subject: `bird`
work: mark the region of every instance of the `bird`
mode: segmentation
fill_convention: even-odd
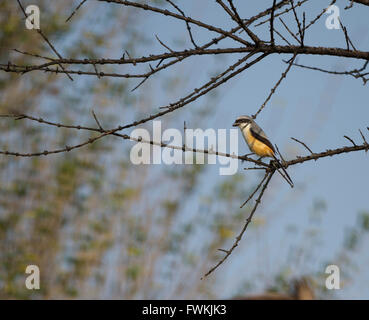
[[[280,161],[275,154],[275,150],[272,144],[264,132],[256,123],[253,118],[249,116],[244,115],[238,117],[233,124],[234,127],[239,127],[244,138],[251,152],[259,156],[260,158],[267,157],[273,158],[278,164],[279,166],[275,166],[277,170],[285,179],[290,185],[293,188],[294,185],[292,180],[282,165]],[[286,178],[278,169],[278,167],[282,169],[286,176]]]

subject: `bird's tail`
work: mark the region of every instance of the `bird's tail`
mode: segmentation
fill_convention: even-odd
[[[295,187],[294,186],[294,184],[292,180],[283,166],[280,161],[274,154],[273,157],[278,164],[279,166],[279,168],[276,165],[275,167],[276,169],[285,180],[290,184],[291,188]],[[278,169],[280,168],[281,168],[283,172],[283,173]]]

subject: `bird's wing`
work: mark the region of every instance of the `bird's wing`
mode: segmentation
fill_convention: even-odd
[[[264,143],[275,152],[275,150],[272,144],[267,137],[263,130],[255,123],[254,122],[250,129],[252,135],[257,139],[263,142]]]

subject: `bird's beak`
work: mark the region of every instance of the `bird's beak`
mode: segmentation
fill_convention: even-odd
[[[234,122],[232,126],[234,127],[238,127],[238,123],[236,122]]]

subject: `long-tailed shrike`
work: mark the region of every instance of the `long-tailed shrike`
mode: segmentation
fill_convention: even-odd
[[[247,116],[239,116],[232,125],[236,127],[239,127],[245,140],[248,145],[250,150],[261,158],[266,157],[271,157],[277,162],[279,166],[283,171],[285,173],[286,177],[279,171],[277,165],[276,168],[278,171],[286,180],[290,184],[292,188],[294,185],[291,179],[281,163],[277,158],[275,154],[275,150],[272,144],[264,132],[255,122],[251,117]]]

